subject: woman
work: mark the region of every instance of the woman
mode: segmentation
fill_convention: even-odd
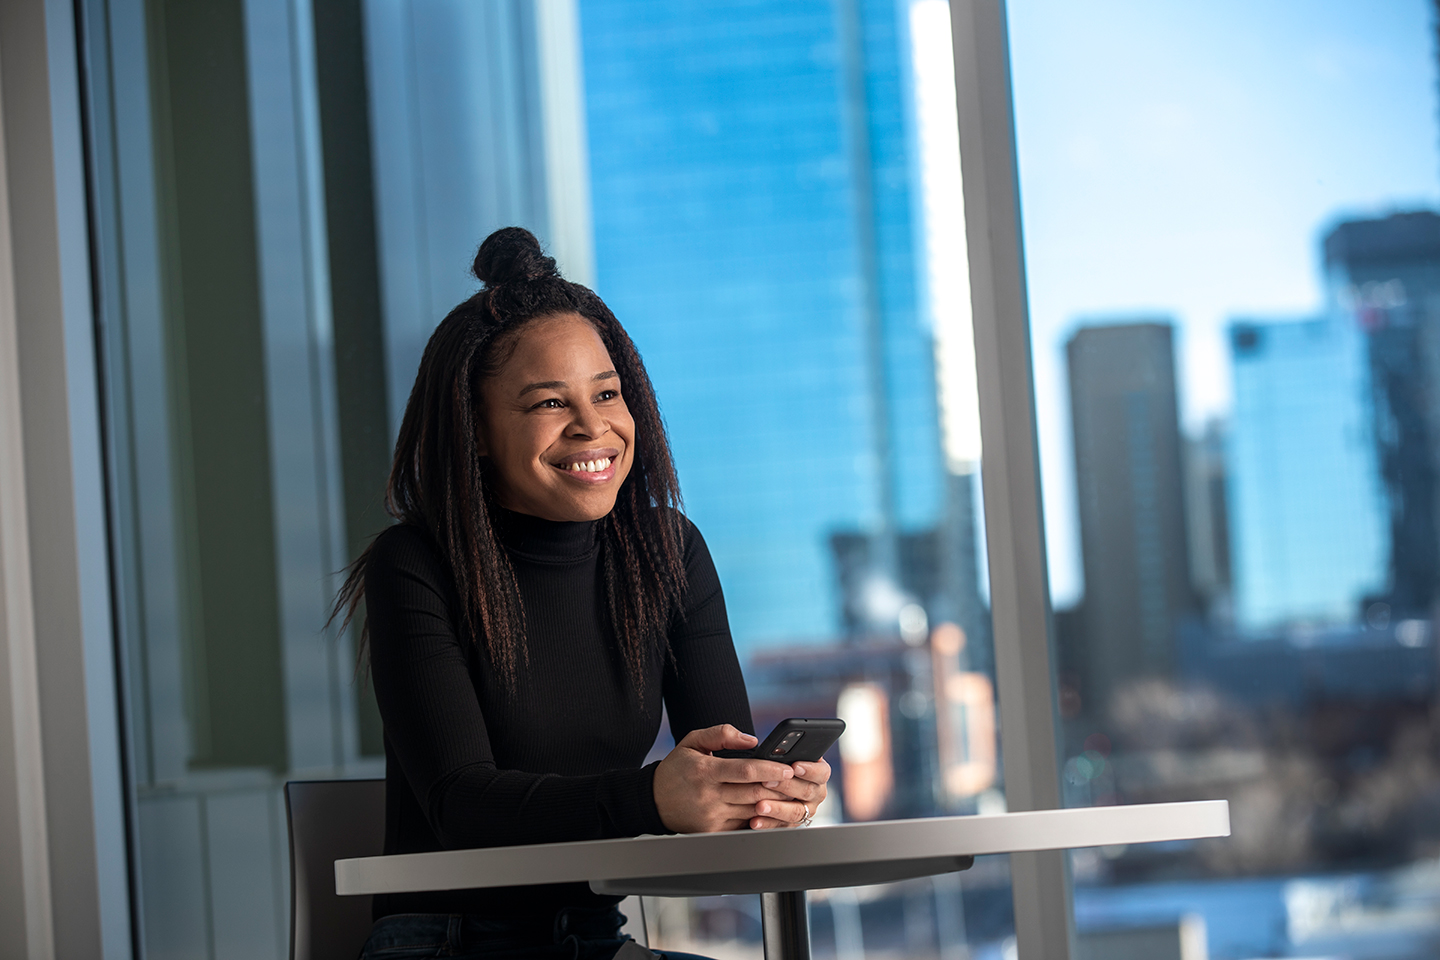
[[[385,853],[792,825],[808,821],[825,795],[829,766],[717,758],[710,752],[755,746],[748,701],[729,632],[718,578],[701,535],[679,510],[678,484],[653,391],[638,353],[616,318],[592,291],[562,279],[528,230],[507,227],[485,239],[472,267],[484,289],[451,311],[429,340],[401,426],[387,493],[387,509],[399,522],[380,535],[354,565],[338,600],[351,612],[364,599],[370,667],[384,726],[387,765]],[[365,957],[474,956],[608,958],[621,946],[618,898],[595,895],[583,884],[379,896]],[[663,761],[641,767],[658,731],[663,702],[678,745]]]

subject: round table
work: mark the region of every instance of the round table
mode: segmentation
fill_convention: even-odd
[[[726,894],[761,894],[766,960],[809,960],[806,890],[875,884],[964,870],[980,855],[1229,836],[1229,813],[1227,801],[1192,802],[1099,807],[817,826],[807,828],[621,839],[458,850],[340,860],[335,863],[337,895],[357,895],[462,889],[585,881],[598,893],[674,897]]]

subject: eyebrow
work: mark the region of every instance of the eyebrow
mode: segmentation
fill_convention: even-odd
[[[549,389],[562,389],[569,385],[564,381],[553,380],[530,383],[519,392],[518,396],[523,396],[536,390]],[[591,378],[591,382],[596,382],[619,377],[614,369],[597,374]]]

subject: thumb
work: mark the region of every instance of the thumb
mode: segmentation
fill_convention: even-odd
[[[758,743],[757,738],[741,731],[733,725],[726,723],[692,731],[683,738],[678,746],[709,752],[720,750],[740,750],[752,748]]]

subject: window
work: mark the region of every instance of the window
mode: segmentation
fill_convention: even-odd
[[[1436,581],[1434,340],[1440,316],[1440,187],[1437,183],[1434,11],[1418,0],[1381,7],[1353,4],[1076,5],[1014,0],[1010,22],[1045,516],[1064,731],[1064,800],[1075,805],[1228,797],[1235,834],[1227,840],[1072,854],[1079,936],[1118,952],[1165,927],[1172,942],[1203,935],[1210,957],[1429,955],[1439,928],[1433,914],[1400,907],[1438,896],[1427,869],[1437,844],[1434,623]]]
[[[465,271],[477,242],[496,227],[519,223],[537,232],[571,278],[596,286],[643,351],[670,427],[688,510],[713,549],[760,727],[790,715],[846,716],[830,816],[869,819],[1003,809],[979,484],[981,464],[947,6],[942,0],[808,0],[800,3],[410,2],[403,0],[160,0],[87,4],[97,216],[105,377],[139,898],[146,956],[282,956],[287,948],[283,782],[292,778],[378,776],[384,770],[378,716],[355,670],[353,638],[324,628],[340,570],[386,522],[380,503],[393,439],[421,351],[436,322],[475,288]],[[1013,928],[1006,861],[992,858],[961,876],[814,897],[817,953],[1001,951]],[[666,943],[759,955],[757,907],[729,899],[665,905],[656,922]]]

